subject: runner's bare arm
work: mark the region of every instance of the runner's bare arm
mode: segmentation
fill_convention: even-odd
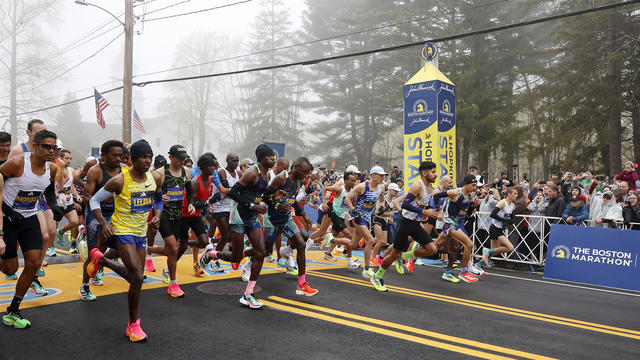
[[[353,211],[355,207],[355,200],[357,196],[363,194],[365,191],[365,183],[360,183],[350,191],[346,198],[345,202],[350,211]]]

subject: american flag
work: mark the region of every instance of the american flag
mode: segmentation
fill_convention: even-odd
[[[133,112],[133,126],[137,129],[142,133],[144,134],[146,133],[141,120],[140,119],[134,107]]]
[[[94,93],[96,108],[97,123],[104,129],[106,128],[106,125],[102,112],[105,109],[109,106],[108,102],[104,99],[100,93],[94,88]]]

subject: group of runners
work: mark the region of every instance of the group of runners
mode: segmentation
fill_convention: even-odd
[[[223,273],[220,261],[229,262],[236,271],[245,257],[241,278],[248,283],[238,302],[252,309],[264,307],[253,295],[264,261],[276,261],[272,254],[276,244],[279,264],[298,279],[295,294],[312,297],[318,293],[306,280],[306,253],[314,243],[326,250],[324,260],[339,261],[331,252],[339,245],[349,268],[362,273],[377,291],[387,291],[382,277],[393,264],[399,273],[412,272],[416,259],[433,255],[440,251],[449,257],[442,278],[452,282],[476,282],[492,253],[498,254],[502,247],[486,251],[481,261],[474,266],[471,257],[473,244],[462,226],[477,204],[475,176],[464,177],[462,189],[451,189],[451,180],[443,177],[439,188],[433,188],[436,177],[436,164],[428,161],[420,163],[419,176],[403,195],[398,184],[385,182],[386,173],[380,165],[372,167],[369,179],[363,179],[356,166],[350,165],[335,183],[326,185],[319,193],[320,207],[317,227],[313,226],[302,205],[308,197],[317,193],[317,177],[309,160],[303,156],[291,161],[284,158],[276,159],[274,150],[263,144],[255,149],[256,162],[240,161],[237,154],[227,153],[225,167],[221,168],[213,153],[204,153],[197,160],[197,167],[186,167],[190,160],[184,147],[176,144],[169,149],[168,161],[162,156],[155,156],[152,148],[144,139],[127,146],[117,139],[102,143],[99,158],[88,158],[83,168],[75,171],[70,167],[72,155],[42,121],[35,119],[27,123],[28,140],[3,153],[4,138],[0,137],[0,189],[3,199],[0,221],[0,269],[9,278],[15,278],[18,267],[17,247],[23,252],[24,267],[17,280],[15,294],[3,317],[3,324],[19,328],[32,326],[20,311],[21,301],[30,288],[36,296],[48,295],[41,283],[45,254],[54,255],[53,240],[63,243],[67,231],[84,261],[80,297],[84,301],[97,300],[90,286],[101,286],[105,266],[129,282],[128,299],[129,322],[124,333],[134,342],[146,340],[138,314],[144,271],[156,271],[153,260],[165,256],[167,265],[160,274],[171,297],[185,296],[177,280],[177,262],[190,246],[193,250],[193,275],[202,276],[206,268]],[[499,243],[512,208],[507,197],[493,215],[492,239]],[[457,277],[451,273],[461,245],[464,249],[461,268]],[[364,246],[364,268],[351,254]],[[381,252],[387,244],[394,217],[397,221],[391,245]],[[163,246],[154,245],[157,231],[163,239]],[[67,221],[58,228],[63,216]],[[439,235],[434,242],[431,234]]]

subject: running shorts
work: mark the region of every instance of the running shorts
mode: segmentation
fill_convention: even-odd
[[[31,250],[42,250],[42,244],[43,240],[37,215],[33,215],[18,222],[11,222],[7,216],[3,216],[3,228],[4,234],[3,238],[6,246],[5,253],[1,255],[1,259],[12,259],[17,257],[18,243],[23,252]]]
[[[137,249],[142,249],[146,248],[146,237],[140,237],[132,235],[117,235],[113,237],[106,240],[106,245],[110,248],[117,249],[117,243],[124,244],[135,244]]]
[[[293,217],[290,217],[285,223],[281,224],[271,224],[265,227],[266,229],[266,241],[273,243],[276,239],[277,230],[281,229],[283,235],[284,235],[288,238],[292,238],[298,233],[300,233],[300,228],[295,221]]]
[[[182,223],[181,219],[173,220],[169,220],[169,218],[161,214],[161,218],[159,227],[159,231],[163,239],[173,235],[176,239],[179,237],[181,229],[181,223]]]
[[[376,225],[378,225],[381,227],[382,231],[386,231],[388,230],[388,226],[387,221],[383,218],[382,218],[375,216],[372,220],[372,227]]]
[[[491,224],[489,228],[489,238],[492,240],[496,240],[501,236],[505,236],[504,229],[502,229],[498,228],[492,224]]]
[[[228,220],[230,216],[230,212],[226,211],[227,212],[221,212],[213,213],[213,214],[216,219],[221,218],[226,218],[228,222]]]
[[[206,233],[206,228],[201,216],[195,216],[193,217],[183,217],[181,221],[181,227],[179,235],[179,239],[185,241],[189,239],[189,228],[191,228],[196,236],[198,236]]]
[[[89,221],[86,226],[86,235],[87,243],[97,243],[99,239],[99,235],[101,230],[101,227],[97,219],[92,217],[91,215],[91,219],[88,218]],[[112,214],[103,214],[103,216],[108,223],[111,223]]]
[[[393,248],[402,252],[407,251],[409,246],[409,242],[408,238],[411,237],[422,246],[424,246],[434,241],[431,237],[424,229],[419,221],[410,220],[400,216],[398,220],[398,227],[393,244]]]
[[[342,218],[338,216],[335,212],[330,209],[328,213],[329,216],[332,222],[332,230],[338,233],[341,232],[346,229],[345,219]]]

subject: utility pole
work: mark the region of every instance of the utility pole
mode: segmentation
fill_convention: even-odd
[[[125,22],[124,26],[125,42],[124,61],[123,84],[123,104],[122,127],[122,139],[124,143],[131,144],[131,127],[132,105],[132,74],[133,52],[133,0],[125,0]]]

